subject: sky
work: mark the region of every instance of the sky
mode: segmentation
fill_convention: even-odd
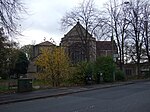
[[[24,36],[18,36],[17,39],[21,46],[29,44],[37,44],[44,41],[44,39],[45,37],[47,41],[49,41],[51,37],[56,43],[58,46],[61,40],[61,38],[68,32],[62,31],[61,32],[61,27],[60,22],[61,18],[66,14],[64,13],[71,11],[74,7],[79,6],[77,5],[83,1],[81,0],[23,0],[24,3],[27,10],[27,13],[20,22],[21,25],[19,29],[23,35]],[[103,5],[108,0],[94,0],[95,3],[97,7],[101,8]]]

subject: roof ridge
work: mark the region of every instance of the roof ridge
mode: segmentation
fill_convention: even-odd
[[[72,33],[74,29],[77,31],[79,29],[79,30],[83,30],[83,32],[87,30],[80,24],[80,22],[77,22],[76,25],[73,26],[73,27],[68,31],[68,33],[64,35],[68,35]],[[92,35],[88,32],[89,35]],[[80,29],[79,28],[80,28]]]
[[[35,45],[56,45],[49,41],[45,41],[43,42],[42,42],[38,44]]]

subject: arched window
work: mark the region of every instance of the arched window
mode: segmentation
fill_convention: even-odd
[[[82,61],[85,61],[86,58],[85,55],[83,48],[82,43],[76,42],[78,43],[72,43],[74,44],[70,45],[68,50],[69,52],[69,56],[71,60],[72,63],[75,64]]]

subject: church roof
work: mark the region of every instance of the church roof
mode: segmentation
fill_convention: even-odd
[[[37,46],[50,46],[54,45],[54,44],[48,41],[43,41],[45,42],[42,42],[38,44],[35,45]]]
[[[68,36],[81,35],[85,35],[86,33],[86,29],[79,23],[81,22],[77,22],[77,24],[64,36]],[[91,36],[91,35],[88,31],[88,35]]]
[[[112,41],[96,41],[96,49],[99,50],[112,50]],[[117,47],[115,41],[114,44],[114,50],[117,50]]]

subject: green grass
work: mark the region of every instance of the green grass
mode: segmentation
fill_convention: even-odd
[[[0,85],[0,93],[9,91],[8,86],[4,86]]]
[[[5,93],[13,91],[16,91],[16,88],[12,87],[13,88],[9,88],[9,82],[12,82],[13,81],[13,82],[17,80],[3,80],[1,78],[0,83],[0,93]]]

